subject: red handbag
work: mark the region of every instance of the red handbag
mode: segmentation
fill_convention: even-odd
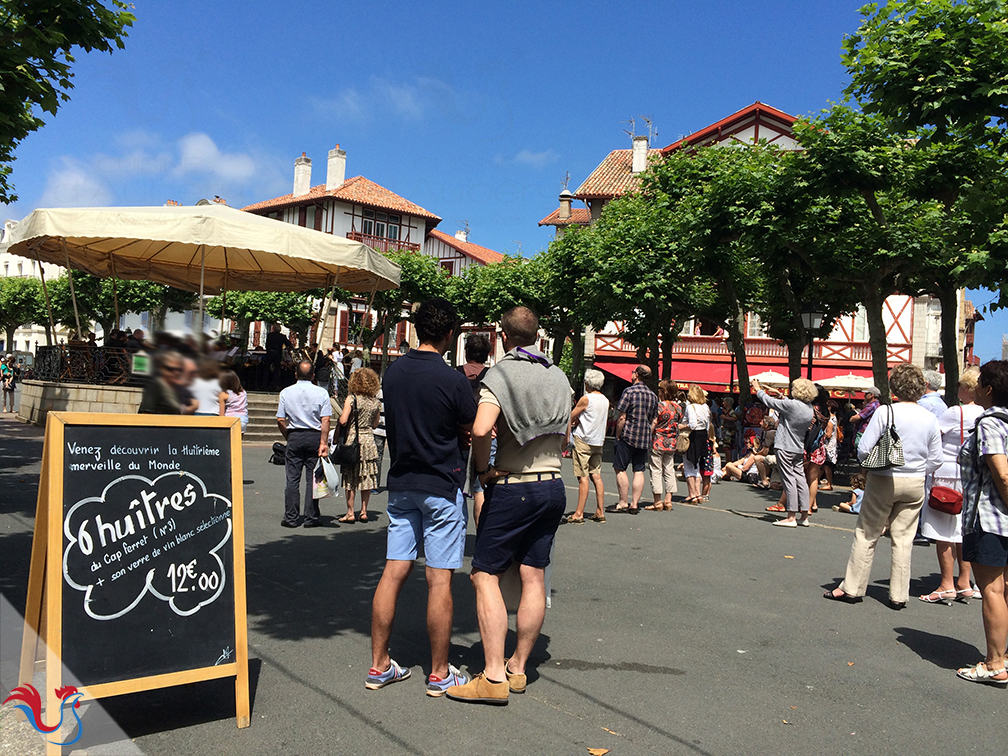
[[[961,513],[963,504],[963,496],[961,492],[948,486],[932,485],[928,500],[928,506],[932,509],[950,515],[957,515]],[[964,412],[960,405],[960,446],[964,440],[963,418]]]

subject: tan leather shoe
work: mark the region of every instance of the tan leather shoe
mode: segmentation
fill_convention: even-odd
[[[511,673],[508,667],[509,659],[505,659],[505,670],[510,692],[517,694],[522,694],[526,691],[527,681],[527,676],[523,673]]]
[[[466,702],[483,703],[497,705],[504,705],[508,704],[509,688],[508,682],[493,683],[487,680],[484,673],[480,673],[471,681],[463,685],[450,687],[446,692],[447,697],[451,699]]]

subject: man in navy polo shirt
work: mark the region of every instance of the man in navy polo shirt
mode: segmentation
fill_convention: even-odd
[[[373,599],[372,616],[372,666],[366,678],[366,688],[376,689],[409,677],[411,672],[390,658],[388,646],[399,592],[412,570],[419,541],[423,540],[428,590],[427,624],[431,647],[431,673],[427,682],[427,696],[442,696],[448,687],[466,683],[470,678],[448,663],[453,614],[451,583],[453,571],[462,566],[467,521],[462,491],[465,471],[459,440],[460,433],[469,433],[476,414],[475,399],[467,377],[446,365],[443,356],[452,343],[458,319],[452,304],[437,297],[422,304],[412,318],[420,346],[403,355],[387,368],[383,381],[387,441],[391,465],[387,476],[388,503],[387,562]]]

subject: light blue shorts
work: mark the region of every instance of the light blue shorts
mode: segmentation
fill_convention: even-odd
[[[418,555],[418,541],[423,540],[426,566],[440,569],[458,569],[462,567],[467,525],[467,512],[461,490],[459,490],[454,501],[424,492],[390,491],[387,512],[389,523],[387,533],[387,560],[414,561]]]

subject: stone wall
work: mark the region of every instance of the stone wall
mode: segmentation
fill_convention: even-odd
[[[44,426],[47,413],[52,410],[71,412],[91,412],[135,414],[140,404],[142,389],[138,387],[104,386],[70,383],[58,383],[30,380],[20,382],[21,396],[17,415],[22,421]]]

